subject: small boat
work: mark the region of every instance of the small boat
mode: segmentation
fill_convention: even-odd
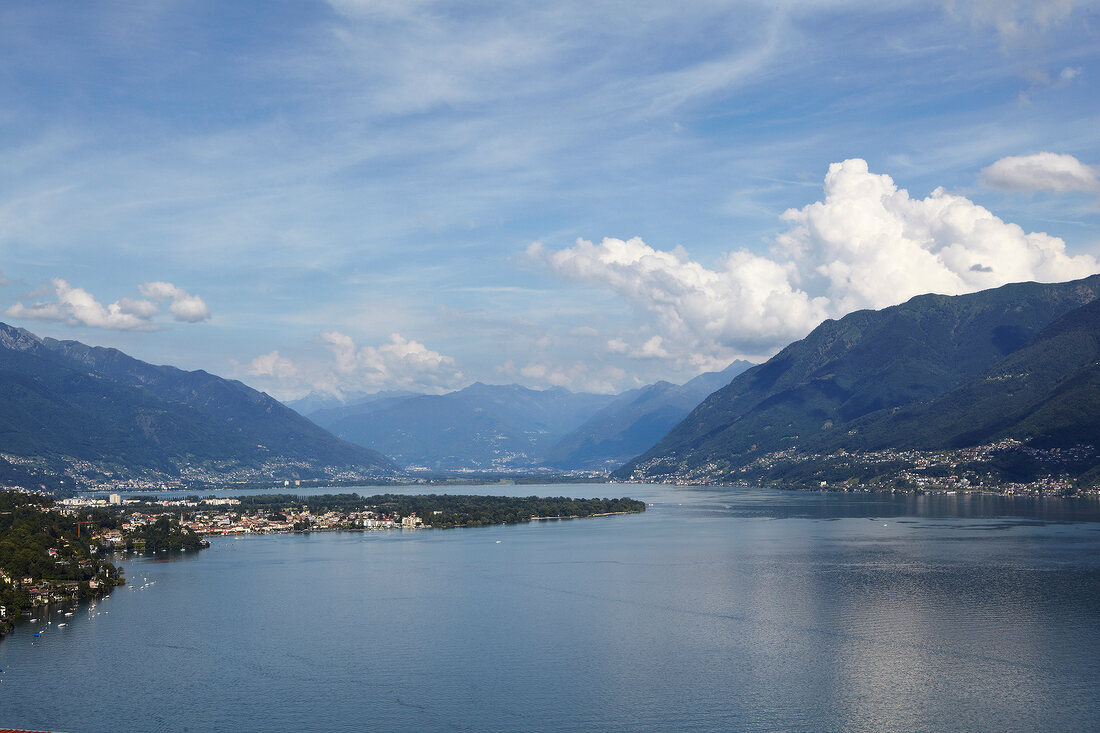
[[[59,624],[58,623],[58,628],[63,627],[67,625],[67,624],[63,622]]]

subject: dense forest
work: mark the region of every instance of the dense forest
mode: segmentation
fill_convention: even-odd
[[[208,545],[199,535],[189,528],[181,526],[177,521],[166,516],[162,516],[153,522],[125,534],[126,549],[151,554],[162,552],[195,551]]]
[[[0,635],[30,606],[34,596],[43,594],[48,589],[81,598],[97,595],[124,581],[120,569],[104,558],[97,545],[90,543],[89,538],[95,531],[104,528],[100,520],[89,516],[71,517],[50,510],[54,500],[44,496],[0,491],[0,605],[6,610],[0,622]]]
[[[102,595],[125,582],[121,570],[108,559],[110,544],[101,538],[105,531],[120,530],[122,546],[129,550],[150,553],[199,549],[207,544],[202,538],[173,519],[161,517],[147,525],[121,532],[124,518],[117,509],[83,508],[71,513],[56,511],[54,500],[48,496],[0,490],[0,608],[0,636],[33,605],[64,600],[77,600]]]

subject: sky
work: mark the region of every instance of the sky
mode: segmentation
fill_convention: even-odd
[[[742,358],[760,362],[823,321],[863,308],[882,308],[926,292],[961,294],[1022,280],[1064,281],[1100,272],[1100,3],[1069,0],[669,2],[583,0],[548,3],[449,2],[418,0],[58,2],[0,2],[0,318],[42,336],[114,347],[146,361],[232,377],[288,401],[312,392],[340,397],[385,390],[447,391],[478,382],[613,393],[662,379],[679,382]]]

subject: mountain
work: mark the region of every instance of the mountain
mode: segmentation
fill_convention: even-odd
[[[1018,350],[974,378],[936,398],[855,423],[856,434],[840,442],[868,451],[893,446],[922,449],[957,448],[1007,439],[1021,440],[1040,448],[1069,448],[1081,443],[1100,445],[1100,300],[1095,300],[1060,317]]]
[[[764,467],[795,455],[807,456],[826,449],[851,450],[902,446],[909,439],[894,431],[897,423],[883,422],[891,412],[939,398],[979,377],[1016,352],[1050,360],[1048,369],[1066,377],[1040,333],[1060,318],[1100,297],[1100,275],[1081,280],[1055,284],[1021,283],[963,296],[924,295],[884,310],[855,312],[839,320],[827,320],[805,338],[788,346],[766,363],[745,372],[703,402],[655,446],[617,471],[616,477],[654,480],[673,478],[706,481],[729,480],[750,466]],[[992,429],[965,438],[958,432],[956,444],[996,434]],[[943,420],[964,423],[977,417],[969,414]],[[915,425],[927,420],[927,415],[910,420]],[[1041,351],[1020,351],[1028,345]],[[1072,318],[1087,318],[1090,310]],[[947,410],[946,400],[935,410]]]
[[[393,457],[399,464],[441,470],[473,469],[484,470],[515,470],[536,467],[544,450],[611,400],[614,396],[571,392],[561,388],[534,390],[516,385],[488,385],[476,383],[464,389],[444,395],[421,395],[409,397],[388,397],[359,404],[311,413],[310,418],[343,439],[375,449]]]
[[[333,477],[340,473],[379,475],[395,471],[394,463],[377,453],[338,439],[270,397],[236,381],[223,379],[202,371],[187,372],[168,366],[153,366],[116,350],[38,337],[27,331],[0,323],[0,447],[8,467],[29,464],[45,466],[49,471],[81,475],[88,482],[110,477],[189,478],[199,480]]]
[[[587,422],[558,441],[545,455],[543,463],[551,467],[565,469],[609,470],[619,466],[653,445],[705,398],[754,364],[737,359],[722,371],[704,373],[680,386],[663,381],[617,395],[615,400],[592,416]]]
[[[360,417],[391,408],[410,399],[429,396],[425,394],[405,391],[383,391],[377,393],[363,396],[344,403],[337,404],[305,413],[310,419],[322,425],[342,421],[351,418]]]
[[[384,391],[376,393],[368,393],[358,392],[345,395],[341,398],[330,394],[313,391],[298,399],[284,402],[284,404],[305,417],[326,410],[338,410],[352,406],[373,404],[385,399],[419,396],[420,393],[408,391]]]
[[[441,470],[527,470],[545,468],[560,470],[608,470],[650,446],[709,394],[750,366],[748,362],[737,361],[721,372],[705,373],[680,386],[662,382],[615,395],[577,393],[561,388],[534,390],[516,385],[489,385],[478,383],[445,395],[409,395],[398,393],[381,393],[362,398],[353,404],[314,411],[307,416],[343,439],[392,455],[401,465]]]

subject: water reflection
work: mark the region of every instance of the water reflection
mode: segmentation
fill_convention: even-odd
[[[215,538],[211,549],[180,561],[129,559],[126,575],[143,590],[116,590],[110,617],[96,617],[34,646],[22,629],[0,644],[0,703],[5,725],[58,730],[269,729],[650,730],[1081,730],[1097,727],[1091,705],[1100,693],[1100,528],[1094,503],[966,497],[875,496],[627,485],[511,486],[521,495],[636,496],[654,504],[644,515],[468,530],[356,533]],[[167,685],[149,685],[149,669],[168,670]]]

